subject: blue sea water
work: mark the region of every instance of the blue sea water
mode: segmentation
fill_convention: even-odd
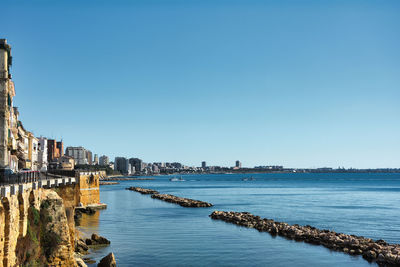
[[[171,182],[167,176],[156,176],[152,181],[124,181],[117,185],[101,186],[101,201],[108,204],[108,208],[93,216],[85,216],[80,229],[85,233],[97,232],[111,240],[111,246],[92,251],[90,257],[98,261],[109,252],[114,252],[119,266],[374,266],[360,257],[332,251],[322,247],[271,236],[267,233],[245,228],[219,221],[211,220],[208,216],[213,210],[232,211],[247,211],[259,216],[293,224],[310,225],[321,228],[378,239],[383,239],[391,243],[400,243],[400,174],[294,174],[250,174],[184,175],[185,182]],[[136,192],[125,190],[128,186],[137,186],[154,189],[164,193],[210,202],[215,205],[210,208],[188,208],[154,199]],[[255,181],[243,181],[242,178],[254,177]]]

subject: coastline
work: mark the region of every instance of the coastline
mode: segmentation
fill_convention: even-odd
[[[321,253],[321,246],[301,245],[309,242],[293,242],[285,243],[284,239],[269,239],[270,235],[259,233],[260,237],[256,236],[250,231],[246,231],[238,229],[229,229],[232,226],[220,227],[224,223],[217,222],[203,225],[204,219],[213,211],[209,209],[207,211],[198,213],[197,211],[193,212],[188,209],[182,208],[176,205],[166,205],[158,201],[151,201],[149,197],[144,197],[138,194],[125,194],[120,191],[125,189],[125,185],[121,183],[115,189],[110,187],[102,195],[102,201],[106,202],[111,205],[107,213],[104,212],[103,223],[97,223],[100,226],[99,233],[103,233],[105,237],[110,238],[111,242],[115,242],[112,249],[117,252],[118,260],[123,264],[131,263],[136,252],[125,249],[130,243],[125,243],[126,235],[138,237],[137,244],[138,249],[142,247],[147,249],[154,245],[156,253],[166,253],[166,261],[161,260],[163,266],[171,263],[167,259],[175,258],[169,249],[161,248],[162,244],[157,243],[168,236],[179,236],[177,243],[181,242],[185,244],[184,236],[179,235],[183,228],[183,232],[190,231],[194,238],[200,242],[194,246],[200,246],[199,249],[202,250],[201,240],[205,240],[201,236],[197,239],[197,235],[202,234],[203,229],[218,229],[223,231],[217,234],[227,235],[223,238],[232,238],[237,242],[241,242],[249,236],[249,241],[246,246],[249,246],[249,249],[258,251],[257,248],[252,246],[253,239],[256,238],[261,240],[258,247],[262,246],[261,242],[265,242],[264,246],[277,246],[277,250],[282,253],[280,257],[287,254],[282,251],[282,242],[287,246],[289,251],[301,251],[305,250],[304,253],[310,257],[310,253],[320,253],[328,260],[333,262],[337,262],[339,253],[341,260],[350,263],[345,266],[367,266],[368,262],[361,257],[364,253],[360,254],[356,249],[349,249],[346,251],[328,248],[330,252],[323,252],[328,250],[323,248]],[[274,196],[275,194],[296,197],[297,195],[291,193],[297,193],[304,194],[310,192],[302,188],[298,188],[295,184],[296,192],[287,191],[286,189],[276,188],[275,183],[281,186],[281,182],[291,186],[294,181],[286,180],[286,176],[279,176],[279,182],[273,182],[272,187],[269,181],[275,181],[268,179],[264,180],[258,179],[252,183],[248,183],[243,187],[239,184],[243,184],[240,180],[241,176],[237,174],[237,180],[228,179],[222,174],[219,179],[210,175],[209,177],[199,176],[198,180],[188,180],[183,183],[175,183],[162,178],[157,179],[146,184],[146,188],[153,188],[163,192],[173,193],[175,195],[185,196],[196,199],[209,201],[216,205],[216,210],[223,210],[219,207],[225,203],[237,203],[243,205],[251,204],[254,199],[264,196]],[[359,236],[363,235],[373,238],[377,240],[381,238],[387,240],[389,244],[397,243],[397,241],[393,242],[384,235],[378,235],[372,236],[366,233],[359,233],[357,228],[348,228],[351,230],[345,230],[332,223],[325,221],[320,221],[307,223],[301,222],[301,215],[293,213],[280,222],[289,222],[294,219],[290,224],[298,223],[303,226],[307,224],[319,227],[321,222],[327,227],[318,229],[338,229],[343,233],[354,233]],[[221,180],[225,185],[228,181],[235,189],[238,184],[241,190],[250,187],[256,189],[248,192],[252,195],[258,191],[260,183],[265,184],[265,189],[262,190],[266,195],[255,194],[253,199],[249,199],[243,204],[243,197],[247,199],[247,195],[241,195],[224,194],[223,192],[229,193],[230,192],[219,187],[220,183]],[[314,175],[316,183],[322,184],[326,184],[327,188],[331,188],[333,179],[321,179],[320,175]],[[273,209],[268,209],[269,211],[265,213],[257,213],[268,218],[277,218],[276,213],[272,213]],[[342,183],[347,184],[345,177],[354,179],[353,175],[341,175],[336,180],[340,182],[339,187]],[[283,205],[279,209],[290,209],[290,205],[285,202],[279,203],[275,200],[272,205]],[[387,181],[387,179],[381,179],[381,177],[390,177],[387,175],[380,176],[375,174],[375,180],[384,185],[382,181]],[[204,188],[208,188],[210,185],[214,185],[211,190],[213,198],[210,198],[206,190],[203,194]],[[93,257],[98,261],[101,254],[110,249],[106,249],[101,252],[94,252]],[[118,230],[113,236],[114,228],[123,228],[125,233],[123,238]],[[244,206],[236,209],[237,210],[248,210],[255,214],[254,207],[249,206],[249,210]],[[303,261],[318,263],[320,259],[312,257]],[[185,264],[189,265],[198,266],[197,264],[189,259],[185,259]],[[306,180],[300,179],[300,184],[304,185],[304,181],[311,186],[307,175],[302,175],[307,178]],[[264,266],[265,262],[257,256],[254,261]],[[198,220],[192,221],[193,214],[202,214]],[[139,257],[140,260],[157,264],[147,257],[143,258]],[[365,180],[370,183],[370,177],[360,180],[360,184],[364,184]],[[129,185],[138,186],[142,183],[132,181]],[[227,198],[221,202],[224,198],[214,198],[219,195],[224,196],[230,196]],[[190,224],[194,224],[192,229],[190,225],[184,222],[186,216]],[[172,234],[163,233],[162,229],[168,229]],[[170,244],[176,249],[182,246],[178,244]],[[123,218],[118,210],[121,209],[125,210]],[[201,190],[195,190],[191,189],[187,190],[189,185],[193,188],[197,188]],[[143,210],[150,214],[143,217]],[[376,253],[377,257],[381,254],[386,257],[385,253]],[[230,206],[229,210],[236,210],[234,206]],[[269,247],[259,251],[270,251]],[[398,180],[398,175],[389,175],[393,177]],[[219,251],[218,247],[210,247],[214,250]],[[260,200],[264,203],[271,205],[268,201]],[[339,221],[347,222],[346,217]],[[183,219],[181,220],[172,219],[174,217]],[[312,209],[312,211],[317,213],[320,211]],[[206,237],[213,239],[215,235]],[[119,250],[120,245],[125,252]],[[222,264],[218,260],[211,258],[213,260]],[[286,262],[290,259],[287,258],[282,261]],[[231,250],[236,248],[228,246]],[[122,198],[114,198],[119,195]],[[171,231],[171,227],[177,231]],[[201,257],[207,257],[203,253]],[[139,261],[132,261],[137,264]],[[139,223],[143,219],[143,224]],[[317,251],[315,247],[320,247]],[[293,203],[290,197],[290,203]],[[135,203],[141,203],[137,206]],[[151,215],[151,221],[148,220]],[[354,235],[345,235],[349,237]],[[359,262],[365,262],[365,265]],[[222,246],[226,246],[224,242]],[[263,176],[268,178],[268,175]],[[374,195],[369,196],[374,198]],[[239,251],[234,252],[239,254]],[[291,177],[298,177],[296,175]],[[353,220],[355,218],[349,217]],[[164,226],[169,224],[171,226]],[[125,203],[120,202],[123,200]],[[366,177],[361,175],[360,177]],[[225,233],[225,229],[228,229]],[[241,238],[233,237],[237,236]],[[370,255],[373,257],[373,253]],[[268,194],[273,193],[273,195]]]

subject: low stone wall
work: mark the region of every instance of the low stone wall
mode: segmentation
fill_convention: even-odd
[[[142,188],[138,187],[130,187],[125,189],[138,192],[142,194],[159,194],[159,192],[155,190]]]
[[[177,204],[183,207],[209,207],[214,206],[210,203],[186,198],[183,198],[167,194],[154,194],[150,197],[162,200],[168,202],[172,203]]]
[[[256,229],[261,232],[268,232],[272,235],[278,235],[286,238],[324,246],[330,249],[354,255],[362,255],[365,260],[372,261],[376,261],[381,266],[400,266],[400,244],[389,244],[382,240],[375,241],[371,239],[359,236],[349,235],[328,230],[321,230],[311,226],[290,225],[286,223],[278,222],[271,219],[263,219],[258,216],[253,215],[247,212],[235,212],[215,211],[209,216],[213,219],[220,220],[242,226]]]

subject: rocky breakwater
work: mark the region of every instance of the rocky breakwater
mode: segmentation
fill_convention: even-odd
[[[125,189],[138,192],[142,194],[159,194],[159,192],[155,190],[142,188],[138,187],[130,187]]]
[[[178,197],[173,195],[165,194],[154,194],[150,197],[172,203],[177,204],[183,207],[209,207],[213,206],[211,203],[185,198]]]
[[[400,244],[389,244],[382,240],[375,241],[361,236],[349,235],[328,230],[321,230],[311,226],[290,225],[286,223],[275,221],[271,219],[264,219],[247,212],[236,212],[214,211],[210,216],[212,219],[219,220],[250,228],[254,228],[261,232],[268,232],[272,235],[278,235],[292,240],[301,241],[317,245],[321,245],[330,249],[354,255],[362,255],[362,257],[370,262],[374,261],[380,266],[400,266]]]

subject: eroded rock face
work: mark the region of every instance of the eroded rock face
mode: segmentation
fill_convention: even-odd
[[[154,194],[150,197],[162,200],[168,202],[172,203],[177,204],[184,207],[209,207],[214,206],[210,203],[186,198],[183,198],[167,194]]]
[[[101,260],[97,266],[100,267],[116,267],[116,261],[113,253],[110,253],[102,259]]]
[[[87,245],[86,246],[86,242],[82,239],[80,238],[75,240],[75,252],[76,252],[82,255],[88,254],[88,249],[89,249]]]
[[[209,216],[213,219],[220,220],[241,226],[258,229],[257,230],[261,232],[268,232],[272,235],[279,235],[286,238],[324,246],[330,249],[354,255],[362,255],[365,260],[372,261],[376,261],[381,266],[400,266],[400,244],[389,244],[382,240],[375,241],[371,239],[358,236],[343,234],[328,230],[321,230],[311,226],[290,225],[282,222],[277,222],[273,220],[259,217],[246,212],[233,212],[215,211]]]
[[[40,243],[48,265],[55,266],[75,266],[76,264],[74,257],[74,250],[71,243],[68,223],[62,199],[60,198],[56,192],[50,190],[46,190],[43,195],[40,207],[40,219],[41,223],[40,236]]]
[[[76,262],[78,267],[87,267],[86,263],[80,258],[76,258]]]
[[[138,187],[130,187],[125,189],[138,192],[142,194],[158,194],[159,192],[155,190],[142,188]]]

